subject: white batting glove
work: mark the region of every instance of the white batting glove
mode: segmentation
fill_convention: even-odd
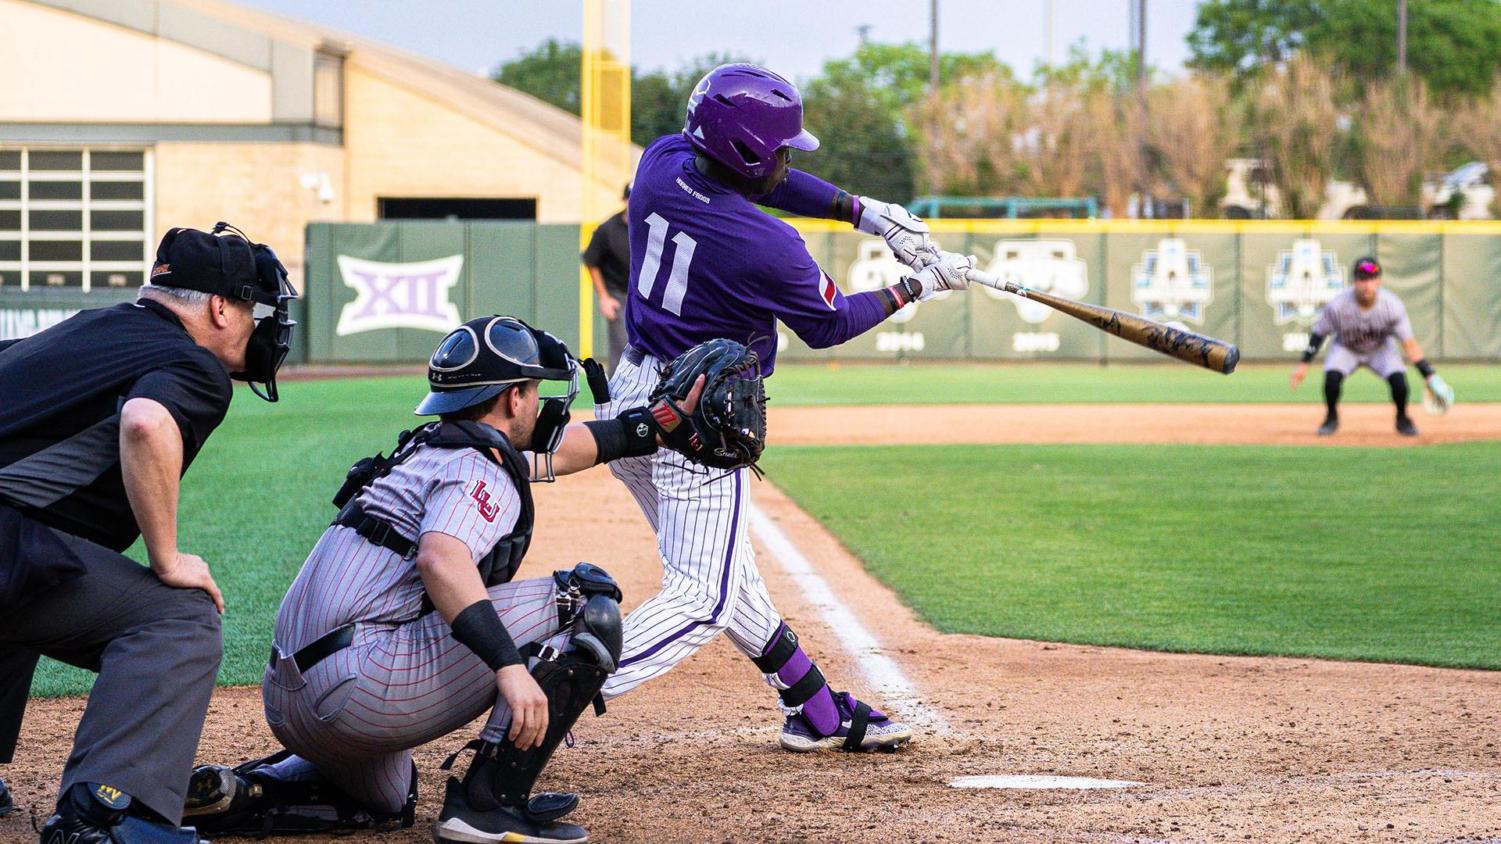
[[[928,301],[941,292],[966,290],[970,284],[969,273],[974,267],[976,258],[955,253],[941,252],[936,262],[930,264],[911,277],[923,287],[917,301]]]
[[[855,227],[858,231],[882,237],[897,259],[906,265],[920,270],[938,261],[940,257],[938,246],[929,236],[929,229],[926,223],[899,205],[862,196],[857,198],[861,204],[861,216]]]

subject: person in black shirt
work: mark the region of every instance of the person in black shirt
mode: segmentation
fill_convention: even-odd
[[[287,302],[296,296],[273,252],[221,222],[211,233],[179,227],[166,233],[138,302],[82,312],[32,337],[0,344],[0,761],[11,761],[36,659],[42,654],[98,673],[63,773],[56,812],[41,830],[44,843],[198,842],[192,829],[179,829],[186,787],[221,656],[220,620],[225,603],[206,562],[177,545],[179,480],[229,408],[232,378],[249,381],[262,399],[277,400],[275,376],[291,341]],[[141,536],[151,566],[143,567],[120,554]]]
[[[590,243],[582,254],[582,259],[592,278],[601,315],[608,321],[609,351],[608,369],[612,372],[627,344],[625,312],[630,268],[629,240],[625,213],[623,209],[601,223],[594,231]],[[629,200],[630,189],[627,185],[622,198]]]

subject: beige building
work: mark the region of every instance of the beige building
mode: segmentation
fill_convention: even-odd
[[[473,75],[373,43],[212,0],[0,0],[0,147],[0,290],[52,288],[60,292],[139,285],[161,232],[172,225],[206,227],[223,218],[276,249],[300,285],[305,224],[315,221],[363,222],[420,217],[509,218],[576,224],[583,203],[580,120],[534,98]],[[594,185],[596,207],[611,208],[629,174],[606,170]]]

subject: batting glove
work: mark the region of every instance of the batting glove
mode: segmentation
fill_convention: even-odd
[[[940,293],[967,289],[970,284],[969,273],[974,268],[975,257],[941,251],[936,261],[913,275],[912,279],[921,284],[922,289],[917,301],[928,301]]]
[[[869,234],[881,236],[897,259],[906,265],[920,270],[941,260],[937,244],[929,236],[929,229],[926,223],[899,205],[862,196],[858,198],[861,205],[861,216],[856,225],[856,230]]]

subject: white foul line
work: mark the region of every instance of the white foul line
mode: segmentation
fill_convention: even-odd
[[[820,612],[824,622],[836,635],[862,671],[871,688],[883,697],[871,704],[880,710],[888,708],[911,724],[922,726],[934,732],[948,732],[949,728],[945,718],[931,705],[923,702],[914,686],[894,660],[885,654],[878,640],[836,595],[827,582],[774,522],[752,502],[747,503],[753,531],[778,565],[801,587],[805,599]]]

